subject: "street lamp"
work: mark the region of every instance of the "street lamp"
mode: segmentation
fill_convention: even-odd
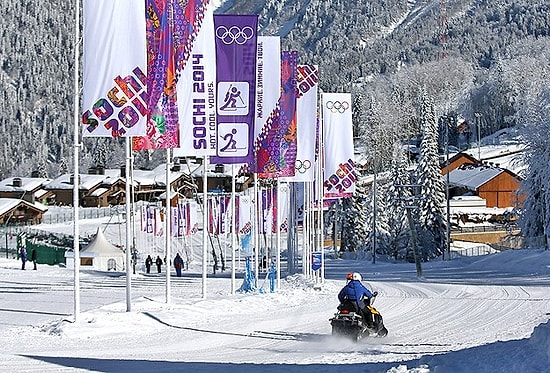
[[[480,134],[480,119],[482,115],[481,113],[477,112],[475,112],[476,121],[477,127],[477,133],[478,151],[478,161],[481,161],[480,150],[480,141],[481,143]]]

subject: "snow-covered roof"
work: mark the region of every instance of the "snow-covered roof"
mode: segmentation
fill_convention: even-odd
[[[48,183],[51,179],[43,178],[33,178],[15,177],[11,177],[0,181],[0,191],[5,192],[28,192],[33,191]],[[21,181],[21,186],[16,186],[13,179],[17,179]]]
[[[32,204],[26,201],[18,199],[8,198],[0,198],[0,215],[2,215],[15,208],[20,204],[24,204],[30,207],[32,207],[39,210],[40,211],[44,212],[48,210],[48,208],[42,204],[38,203],[36,203]]]
[[[483,185],[505,171],[500,168],[488,166],[481,166],[465,165],[467,166],[457,168],[449,173],[449,185],[454,186],[463,187],[470,190],[476,190]]]
[[[166,167],[164,163],[151,170],[144,170],[134,169],[132,173],[133,178],[134,182],[140,185],[161,186],[166,184]],[[105,176],[112,178],[120,178],[121,173],[121,169],[105,169]],[[176,180],[187,173],[179,171],[171,171],[169,176],[170,184]]]
[[[109,189],[105,188],[98,188],[91,193],[90,192],[90,196],[94,197],[98,197],[109,191]]]
[[[103,183],[107,176],[101,175],[80,174],[79,189],[89,190],[98,185]],[[45,187],[48,190],[56,189],[57,190],[65,190],[72,189],[73,185],[71,182],[72,174],[67,173],[61,176],[46,184]]]

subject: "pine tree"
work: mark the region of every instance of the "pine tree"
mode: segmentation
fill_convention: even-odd
[[[411,194],[410,188],[405,186],[411,184],[407,167],[407,161],[403,147],[400,142],[395,142],[393,149],[393,157],[390,172],[389,183],[386,195],[387,203],[387,212],[390,255],[395,259],[401,259],[406,257],[406,249],[409,238],[409,226],[406,218],[405,201]]]
[[[422,250],[422,257],[424,261],[442,254],[446,246],[446,221],[444,217],[443,207],[445,203],[445,187],[440,170],[437,140],[437,123],[432,99],[423,91],[420,107],[420,121],[422,128],[423,135],[421,146],[420,157],[417,172],[417,182],[420,186],[420,195],[418,200],[419,231],[419,239]]]

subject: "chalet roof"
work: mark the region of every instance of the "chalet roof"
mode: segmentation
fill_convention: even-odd
[[[449,172],[449,185],[454,186],[463,187],[470,190],[476,190],[480,187],[496,177],[502,173],[507,171],[501,168],[482,165],[480,166],[468,165],[464,165]]]
[[[37,178],[11,177],[0,181],[0,192],[31,192],[35,191],[39,189],[50,181],[50,179],[44,178]],[[14,179],[19,179],[21,182],[21,186],[15,186]]]
[[[164,186],[166,183],[166,167],[164,163],[151,170],[145,170],[133,169],[133,178],[134,182],[140,185],[159,186]],[[181,177],[187,175],[187,173],[179,171],[171,171],[169,177],[170,183],[172,183]],[[120,178],[121,173],[121,169],[105,169],[105,175],[114,178]]]
[[[73,189],[73,185],[71,182],[72,174],[67,173],[53,180],[45,185],[45,189],[50,190],[66,190]],[[80,174],[79,189],[85,190],[89,190],[103,183],[103,182],[107,177],[104,175],[100,175]]]
[[[49,209],[47,207],[39,203],[32,204],[26,201],[18,199],[8,198],[0,198],[0,216],[10,211],[18,206],[22,204],[26,205],[31,208],[44,212],[45,212]]]

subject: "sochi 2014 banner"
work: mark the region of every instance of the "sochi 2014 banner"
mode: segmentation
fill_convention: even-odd
[[[147,112],[146,69],[146,43],[145,8],[144,1],[122,0],[83,0],[83,90],[81,114],[82,137],[125,137],[145,134],[145,127]]]
[[[217,142],[216,155],[210,158],[212,163],[221,164],[250,163],[253,157],[252,146],[254,131],[256,76],[257,25],[258,15],[221,15],[214,15],[214,31],[216,48],[217,110],[217,117],[216,138]]]
[[[271,121],[270,129],[265,134],[265,138],[260,143],[256,145],[257,151],[257,158],[260,165],[265,164],[258,174],[262,178],[272,178],[293,176],[295,171],[295,163],[297,151],[296,100],[297,100],[296,79],[297,55],[297,51],[283,51],[281,54],[281,90],[277,110]]]
[[[177,84],[180,139],[180,147],[173,149],[173,156],[198,156],[215,155],[216,147],[215,133],[216,127],[216,93],[215,86],[216,80],[215,76],[216,70],[213,13],[213,5],[209,2],[203,20],[193,45],[190,58]]]
[[[133,150],[140,150],[179,147],[179,114],[177,101],[178,89],[178,82],[182,72],[187,67],[192,51],[192,47],[204,17],[208,1],[190,0],[183,2],[172,0],[146,0],[147,50],[147,76],[148,110],[147,126],[145,136],[133,138]]]
[[[174,237],[180,237],[192,235],[198,231],[197,208],[197,203],[191,200],[187,200],[183,203],[179,203],[177,207],[172,207],[171,212],[172,223],[171,230],[171,235]]]
[[[327,200],[346,197],[350,197],[354,192],[356,176],[355,172],[352,119],[351,94],[341,93],[326,93],[322,95],[322,107],[324,131],[324,173],[323,177],[324,193],[324,198]]]
[[[281,60],[280,37],[276,36],[259,36],[257,44],[257,69],[256,102],[256,110],[254,130],[254,156],[252,161],[249,166],[250,172],[258,173],[275,172],[267,148],[270,142],[268,135],[274,136],[272,129],[275,116],[279,113],[278,105],[281,89]]]
[[[318,69],[316,65],[297,65],[297,101],[296,105],[297,119],[297,152],[295,164],[295,173],[293,177],[284,179],[287,181],[298,182],[312,182],[314,178],[315,150],[316,152],[318,122],[317,109]]]

